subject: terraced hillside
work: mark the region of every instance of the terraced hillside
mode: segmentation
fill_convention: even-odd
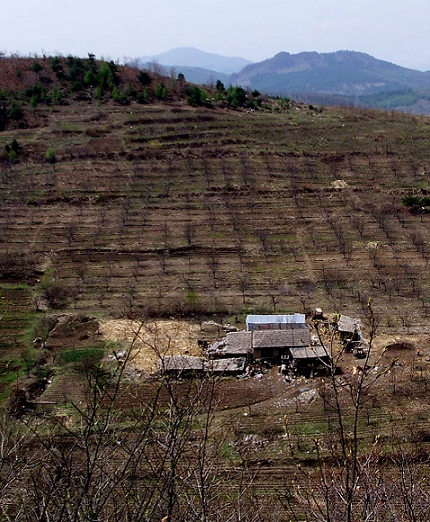
[[[35,413],[55,413],[55,421],[35,419],[32,428],[50,443],[33,453],[34,439],[24,443],[22,460],[12,470],[28,488],[15,489],[5,480],[0,492],[15,510],[23,490],[35,498],[45,487],[33,475],[41,466],[56,485],[45,505],[53,520],[63,492],[101,506],[95,520],[112,507],[95,477],[94,491],[80,491],[81,464],[88,458],[124,506],[143,520],[162,520],[165,508],[180,507],[175,520],[206,520],[199,511],[201,506],[225,520],[219,506],[248,509],[242,520],[304,520],[316,505],[343,506],[344,471],[360,463],[359,490],[352,488],[357,513],[364,513],[369,505],[366,489],[374,491],[375,514],[388,521],[388,511],[402,513],[397,520],[427,519],[428,462],[429,290],[429,119],[391,113],[307,106],[275,99],[258,110],[192,107],[184,99],[123,106],[106,98],[63,105],[33,107],[31,126],[16,126],[0,133],[1,165],[0,190],[0,344],[1,393],[11,392],[10,385],[34,372],[46,387]],[[203,327],[205,322],[242,321],[247,312],[310,312],[315,308],[362,317],[365,328],[370,297],[378,329],[372,373],[349,354],[339,363],[344,375],[330,379],[301,379],[289,384],[275,369],[242,379],[220,379],[208,407],[205,383],[146,380],[139,368],[125,374],[120,391],[107,378],[101,360],[106,344],[99,326],[109,319],[181,319]],[[362,374],[366,377],[359,409],[354,409],[354,392]],[[414,509],[408,503],[410,486],[421,484]],[[213,504],[203,498],[200,480],[204,482]],[[393,338],[407,339],[409,343],[392,345]],[[335,409],[329,387],[338,393]],[[195,331],[188,330],[183,339],[194,339]],[[128,462],[123,476],[117,462]],[[186,494],[174,497],[179,483]],[[355,452],[355,461],[339,444]],[[166,506],[166,490],[174,501]],[[101,409],[112,400],[117,407]]]
[[[307,311],[316,306],[356,314],[371,296],[385,328],[425,327],[428,304],[428,213],[411,213],[402,201],[407,194],[427,194],[429,165],[428,120],[395,114],[329,108],[321,112],[297,105],[258,112],[198,109],[180,103],[129,107],[78,103],[44,112],[41,127],[1,133],[1,148],[15,137],[20,147],[18,162],[3,160],[1,178],[2,278],[26,279],[34,277],[34,268],[44,273],[36,287],[36,293],[51,293],[51,305],[87,313],[135,316],[200,313],[239,314],[245,311]],[[45,161],[46,150],[55,150],[55,164]],[[11,269],[11,260],[19,258],[20,264]]]

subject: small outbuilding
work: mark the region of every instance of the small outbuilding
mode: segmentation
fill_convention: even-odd
[[[244,374],[246,367],[246,358],[242,357],[230,358],[218,359],[210,360],[206,361],[205,368],[206,372],[210,374],[224,375],[226,376]]]
[[[320,345],[314,346],[289,348],[289,354],[283,362],[286,363],[287,367],[295,372],[312,378],[317,373],[325,373],[329,370],[331,362],[331,357],[326,348]]]
[[[189,356],[176,355],[172,356],[165,356],[160,359],[160,370],[162,373],[171,374],[178,376],[189,376],[202,374],[205,370],[205,359],[197,356]]]
[[[191,356],[184,356],[177,355],[173,356],[164,356],[160,361],[160,371],[165,374],[169,374],[178,377],[187,377],[200,376],[205,374],[230,375],[237,375],[245,372],[247,362],[245,357],[226,358],[209,360],[201,357]]]
[[[337,324],[337,330],[339,334],[339,338],[343,345],[347,351],[351,351],[358,347],[362,343],[361,324],[360,319],[356,318],[352,318],[348,316],[344,315],[340,315]]]

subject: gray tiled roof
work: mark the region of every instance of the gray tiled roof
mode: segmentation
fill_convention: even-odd
[[[243,358],[236,358],[218,359],[206,361],[205,369],[209,372],[220,373],[239,373],[245,370],[246,359],[242,357]]]
[[[329,357],[329,354],[326,349],[322,346],[318,346],[300,347],[294,348],[290,348],[291,356],[295,359],[320,358]]]
[[[253,348],[271,348],[294,347],[307,347],[310,343],[310,334],[308,329],[294,329],[290,330],[257,330],[252,332],[253,336],[252,343]]]
[[[181,356],[177,355],[175,356],[164,356],[160,362],[160,369],[164,371],[200,371],[204,369],[205,359],[199,357],[193,356]]]
[[[238,353],[243,354],[251,351],[252,349],[251,340],[252,342],[252,332],[243,331],[245,332],[236,332],[228,333],[225,340],[225,344],[224,351],[227,353]]]

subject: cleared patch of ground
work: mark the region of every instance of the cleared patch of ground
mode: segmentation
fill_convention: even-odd
[[[161,320],[146,322],[124,319],[102,321],[100,325],[100,330],[104,340],[121,344],[126,349],[132,348],[132,354],[130,365],[139,372],[155,372],[158,368],[158,362],[163,355],[190,355],[201,356],[201,350],[196,341],[203,336],[199,325],[187,321],[171,320]]]

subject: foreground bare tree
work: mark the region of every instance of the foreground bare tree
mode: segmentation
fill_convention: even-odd
[[[422,455],[416,456],[404,451],[397,437],[393,436],[391,452],[382,448],[378,434],[372,434],[369,425],[369,416],[375,396],[374,388],[379,379],[392,370],[395,360],[388,364],[381,364],[381,354],[374,353],[373,343],[378,325],[378,320],[369,301],[367,307],[367,316],[369,332],[368,350],[365,357],[350,375],[338,375],[336,369],[341,358],[344,354],[344,348],[337,348],[334,334],[324,335],[318,322],[316,326],[320,341],[332,357],[327,378],[321,384],[320,393],[323,403],[323,415],[327,418],[328,432],[314,439],[315,466],[303,468],[299,463],[297,475],[289,482],[287,492],[280,496],[281,503],[291,520],[312,520],[320,522],[399,521],[415,522],[427,520],[430,510],[427,491],[428,479],[423,468]],[[293,455],[295,451],[292,436],[288,433],[290,448]],[[288,418],[285,422],[288,430]]]
[[[227,432],[222,425],[215,426],[214,417],[217,407],[217,378],[210,376],[183,380],[168,376],[153,379],[142,394],[142,389],[124,384],[124,374],[133,357],[134,345],[143,330],[141,325],[125,358],[118,358],[117,364],[109,369],[91,363],[82,368],[88,379],[88,399],[82,404],[75,404],[61,417],[40,418],[26,417],[18,421],[7,417],[1,427],[0,512],[3,520],[49,522],[113,521],[178,522],[186,520],[192,522],[238,520],[236,513],[239,508],[243,522],[257,520],[255,508],[246,508],[249,485],[244,482],[239,491],[234,487],[234,496],[223,482],[223,473],[228,459],[222,454]],[[160,355],[168,350],[155,335],[153,349]]]

